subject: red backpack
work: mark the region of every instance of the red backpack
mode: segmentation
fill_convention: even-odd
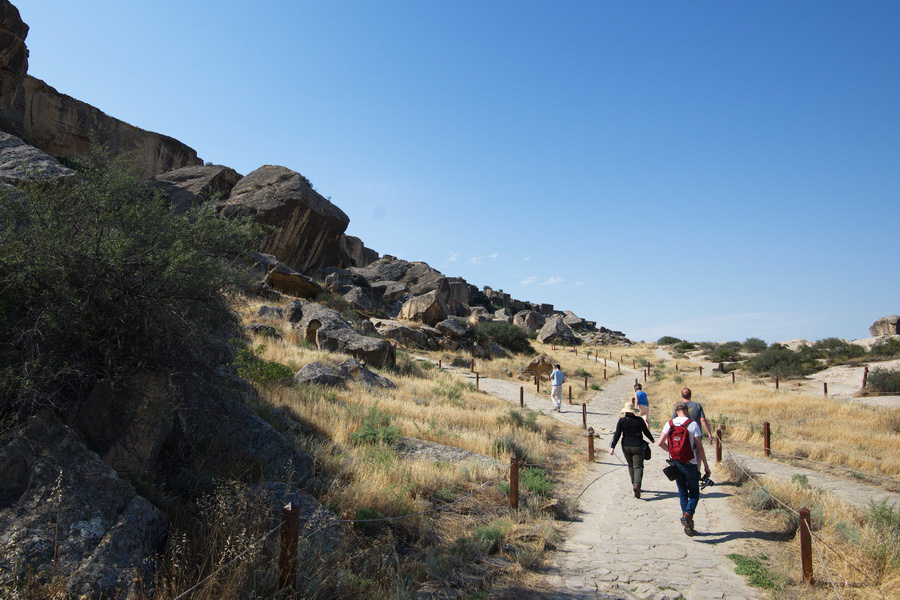
[[[668,444],[670,457],[674,460],[681,463],[689,463],[694,457],[694,453],[691,444],[688,426],[692,421],[688,418],[682,425],[675,425],[673,421],[669,421]]]

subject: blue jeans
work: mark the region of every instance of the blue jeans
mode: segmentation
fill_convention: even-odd
[[[673,462],[677,470],[675,480],[678,487],[682,513],[694,514],[699,500],[699,488],[700,474],[698,465],[690,463],[685,463]]]

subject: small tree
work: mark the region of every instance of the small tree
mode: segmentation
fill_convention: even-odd
[[[61,403],[77,399],[98,380],[120,381],[140,371],[188,370],[203,360],[206,337],[233,318],[221,291],[247,269],[233,267],[255,244],[256,230],[249,222],[217,218],[209,209],[198,209],[181,216],[172,212],[167,202],[120,159],[112,159],[97,149],[81,166],[75,183],[36,183],[0,199],[0,410]]]

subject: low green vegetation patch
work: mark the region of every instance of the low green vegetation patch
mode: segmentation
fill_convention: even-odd
[[[767,566],[768,557],[764,555],[760,555],[753,557],[740,554],[729,554],[726,556],[736,564],[735,572],[740,575],[747,576],[751,586],[772,590],[781,590],[785,583],[783,579],[777,575],[771,572]]]
[[[399,434],[399,429],[391,425],[392,418],[390,414],[382,410],[376,406],[368,409],[363,421],[362,427],[352,434],[351,438],[353,442],[359,445],[368,444],[385,444],[393,446],[397,441]]]
[[[874,368],[869,374],[867,380],[866,389],[870,391],[881,393],[900,393],[900,371],[880,368]]]
[[[524,429],[536,432],[540,430],[537,420],[538,414],[536,411],[528,410],[522,411],[518,409],[510,409],[507,415],[497,416],[497,421],[498,425],[504,425],[508,424],[517,429]]]
[[[523,329],[512,324],[500,321],[485,321],[477,325],[475,333],[478,343],[483,346],[486,346],[493,342],[513,352],[519,353],[530,354],[534,353],[526,333]]]
[[[555,487],[553,483],[548,479],[546,473],[543,469],[536,467],[527,467],[521,474],[521,483],[524,488],[537,496],[548,497],[553,494]]]
[[[238,338],[233,338],[230,342],[235,352],[233,363],[241,377],[258,385],[290,385],[293,380],[293,371],[290,367],[274,361],[264,360],[260,356],[265,350],[266,345],[262,344],[252,349],[245,340]]]

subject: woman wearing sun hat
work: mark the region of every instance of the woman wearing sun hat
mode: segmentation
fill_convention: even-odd
[[[639,416],[640,410],[632,404],[631,398],[621,409],[623,416],[618,421],[613,439],[610,445],[609,455],[613,455],[616,444],[621,436],[622,440],[622,450],[632,483],[634,496],[640,499],[644,457],[644,445],[643,436],[645,436],[653,443],[654,439],[644,419]]]

